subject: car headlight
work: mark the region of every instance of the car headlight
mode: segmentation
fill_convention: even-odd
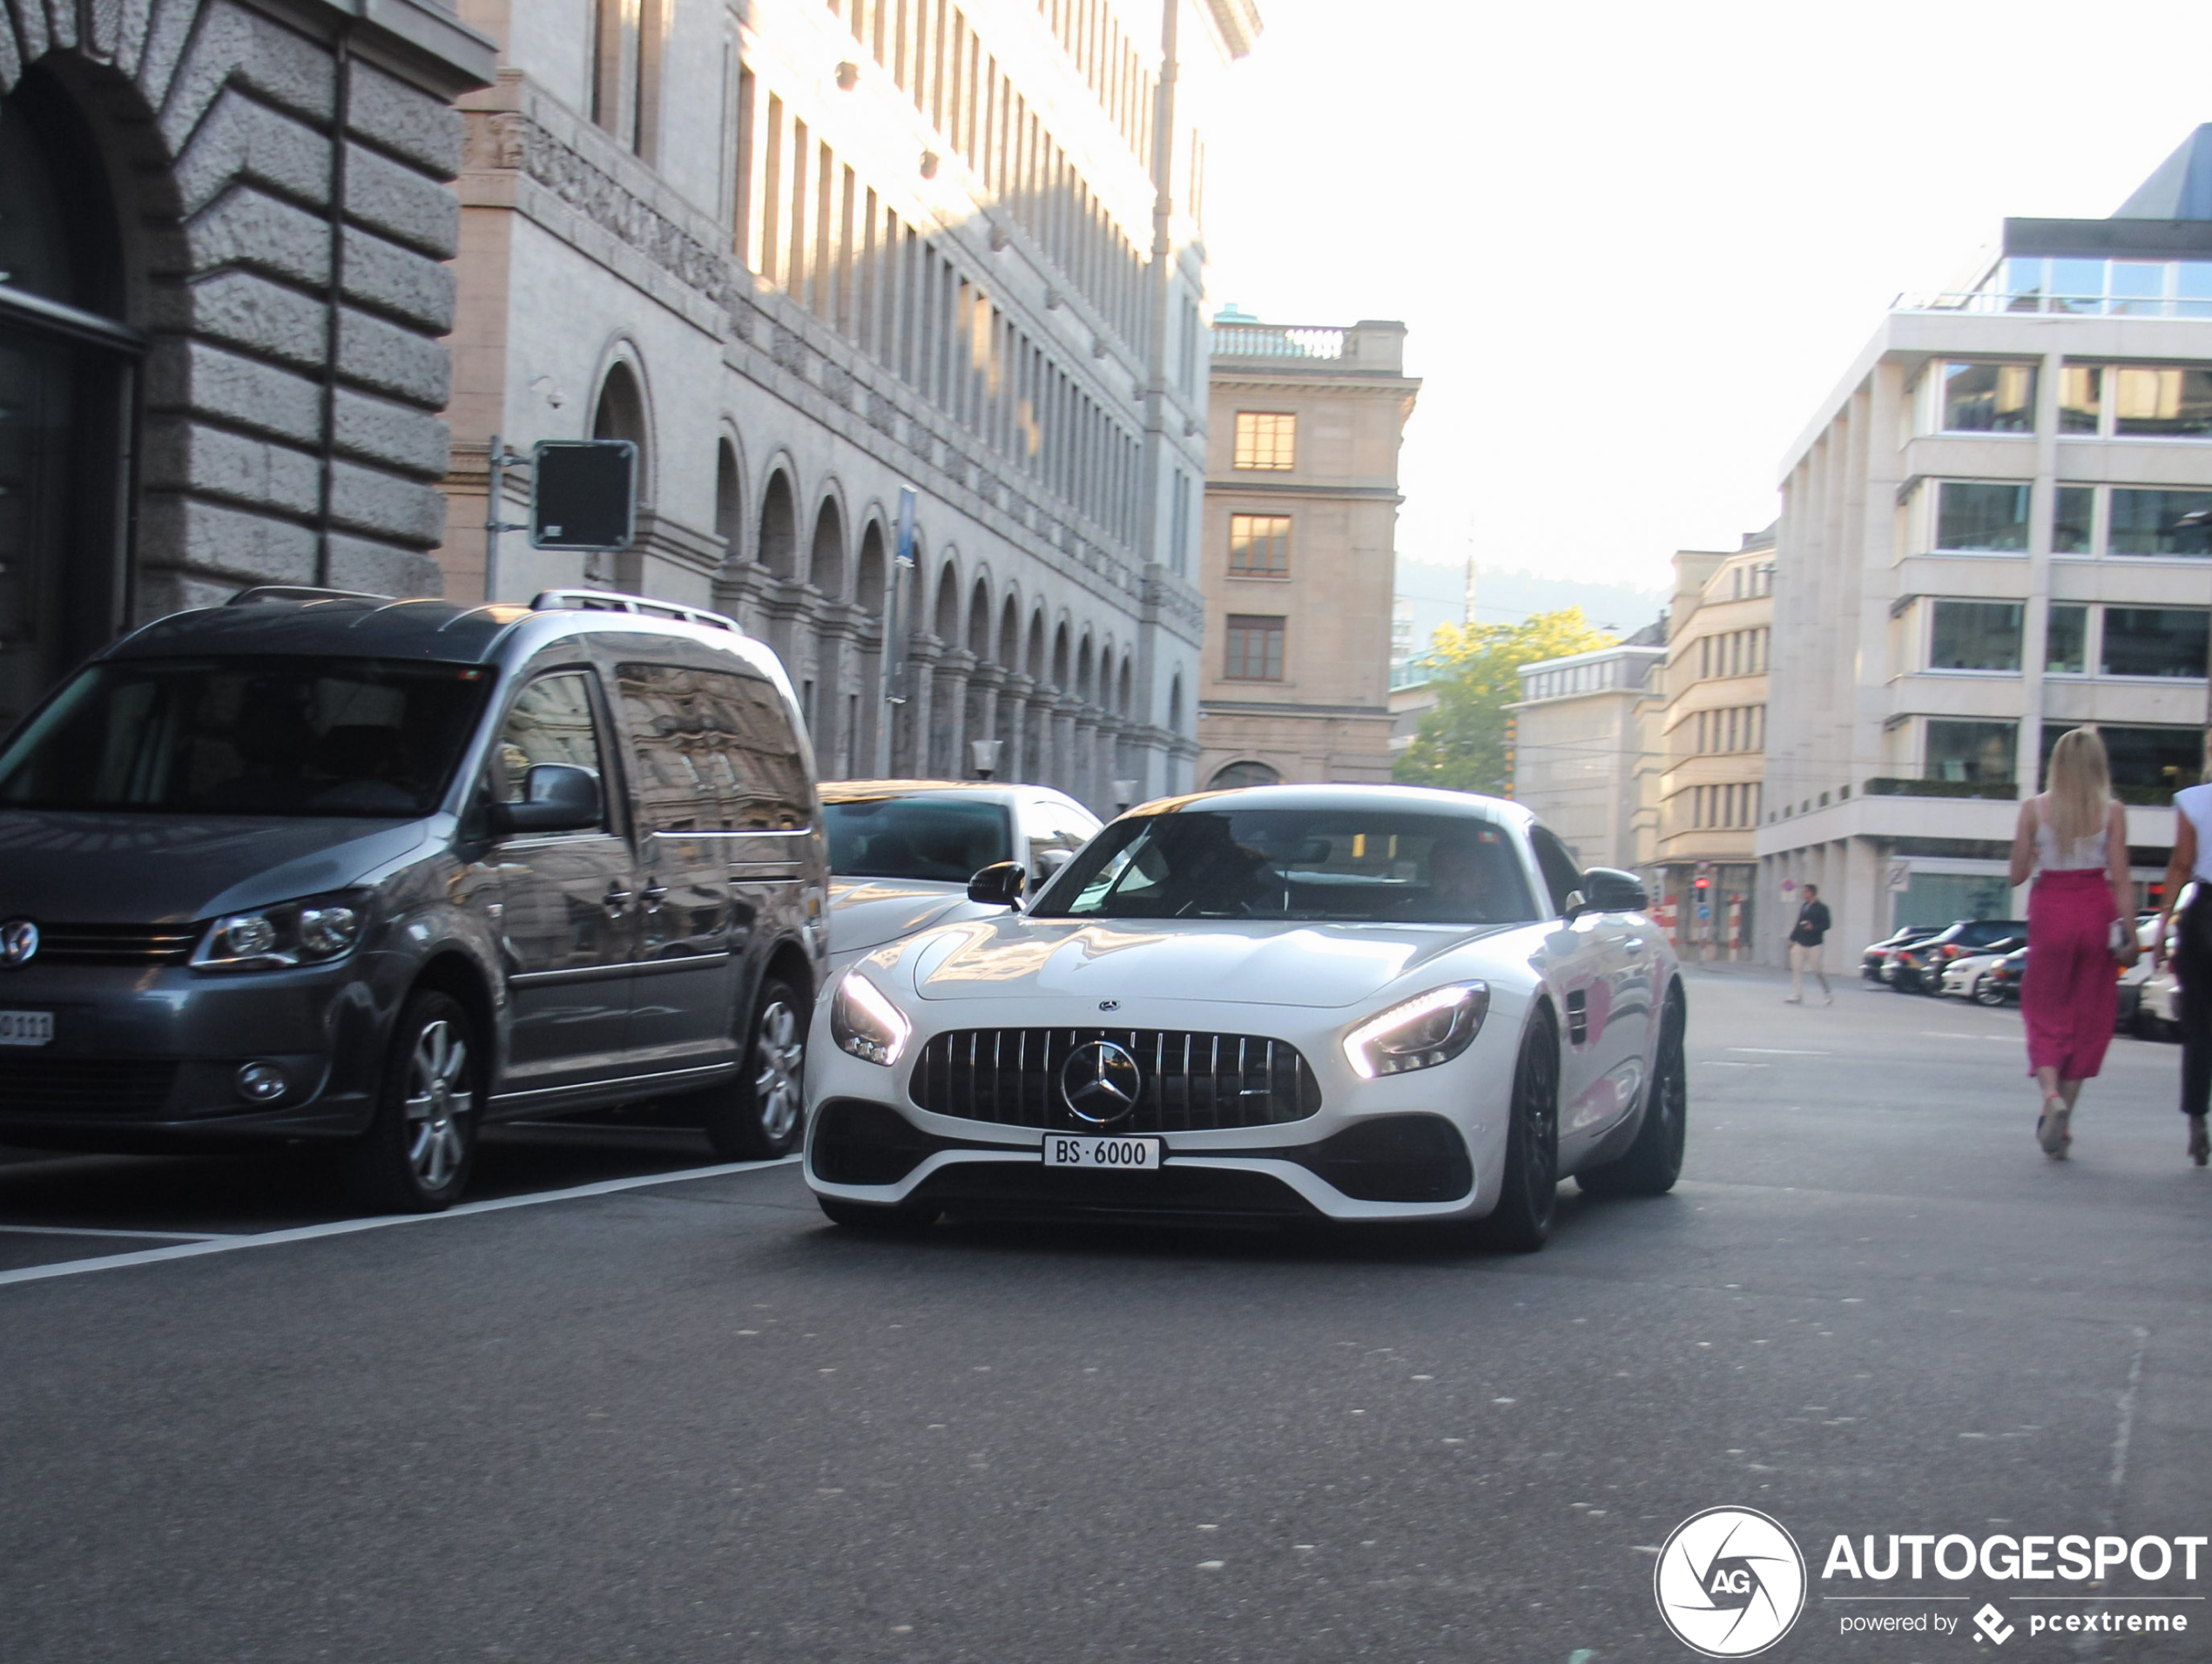
[[[1487,1010],[1490,994],[1487,983],[1473,981],[1445,986],[1391,1007],[1347,1031],[1342,1041],[1345,1055],[1356,1074],[1366,1079],[1436,1066],[1460,1055],[1477,1035]]]
[[[888,1068],[897,1062],[911,1036],[914,1027],[883,993],[857,971],[848,972],[839,985],[832,1003],[831,1021],[833,1039],[841,1049],[864,1061]]]
[[[265,970],[326,963],[342,958],[359,944],[364,923],[362,899],[358,894],[337,894],[310,897],[264,908],[224,915],[212,921],[190,962],[197,970],[232,972]]]

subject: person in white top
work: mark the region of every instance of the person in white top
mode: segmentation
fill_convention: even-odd
[[[2155,956],[2166,957],[2177,902],[2185,887],[2194,884],[2172,944],[2171,962],[2178,985],[2177,1013],[2182,1038],[2181,1107],[2188,1124],[2187,1154],[2196,1165],[2204,1166],[2212,1156],[2212,1135],[2208,1135],[2207,1112],[2212,1106],[2212,784],[2201,784],[2175,792],[2176,836],[2165,879],[2161,916],[2152,950]],[[2204,774],[2212,778],[2212,731],[2207,732]]]
[[[2012,853],[2010,879],[2015,887],[2035,876],[2028,908],[2028,954],[2020,993],[2030,1068],[2044,1095],[2036,1132],[2040,1146],[2053,1160],[2065,1159],[2071,1143],[2070,1121],[2083,1081],[2097,1075],[2111,1038],[2115,1011],[2115,955],[2123,950],[2133,959],[2133,886],[2128,865],[2125,810],[2112,796],[2106,751],[2094,730],[2084,725],[2061,735],[2050,758],[2048,790],[2021,804]]]

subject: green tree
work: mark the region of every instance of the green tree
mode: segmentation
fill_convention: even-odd
[[[1510,785],[1507,745],[1509,705],[1521,696],[1518,671],[1525,664],[1610,646],[1619,638],[1590,624],[1578,607],[1533,615],[1519,624],[1446,626],[1437,630],[1428,660],[1434,668],[1438,704],[1423,716],[1416,740],[1395,762],[1393,777],[1399,782],[1502,795]]]

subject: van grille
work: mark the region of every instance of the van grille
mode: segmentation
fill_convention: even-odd
[[[170,1099],[180,1066],[178,1061],[13,1056],[0,1049],[0,1114],[78,1113],[123,1115],[152,1115],[162,1110]]]
[[[200,933],[197,926],[40,924],[37,961],[66,964],[105,965],[179,965],[186,963]]]
[[[1124,1046],[1136,1060],[1141,1080],[1137,1105],[1128,1119],[1109,1128],[1116,1134],[1208,1130],[1277,1124],[1309,1118],[1322,1108],[1319,1085],[1305,1060],[1290,1042],[1256,1036],[1197,1032],[1037,1027],[963,1030],[934,1035],[921,1049],[910,1079],[910,1096],[925,1111],[963,1119],[1049,1130],[1100,1130],[1078,1121],[1069,1110],[1060,1090],[1060,1071],[1076,1048],[1101,1039]]]

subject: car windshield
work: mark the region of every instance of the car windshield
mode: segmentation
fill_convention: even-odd
[[[1519,923],[1539,919],[1509,829],[1483,819],[1357,809],[1238,811],[1225,808],[1184,811],[1117,821],[1085,848],[1041,898],[1033,913],[1044,917],[1241,918],[1447,924]]]
[[[1002,802],[941,792],[823,804],[832,873],[841,876],[888,878],[965,884],[981,868],[1013,859],[1009,810]]]
[[[435,809],[461,758],[495,673],[481,667],[371,660],[244,657],[111,661],[87,667],[0,752],[0,807],[269,817],[419,818]]]

